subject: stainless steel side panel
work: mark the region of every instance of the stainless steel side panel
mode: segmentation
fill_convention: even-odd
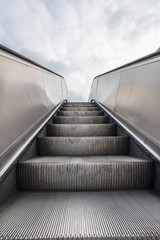
[[[108,108],[114,112],[129,124],[135,131],[140,133],[141,139],[144,143],[154,150],[160,159],[160,93],[160,57],[159,55],[147,60],[143,61],[139,63],[129,66],[113,72],[104,74],[95,78],[93,82],[90,94],[89,100],[94,99],[104,104]]]
[[[43,116],[56,105],[61,101],[68,98],[66,86],[64,78],[39,67],[20,58],[4,51],[0,49],[0,157],[13,144],[30,128]]]

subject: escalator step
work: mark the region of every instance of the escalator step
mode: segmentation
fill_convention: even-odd
[[[19,190],[26,191],[100,191],[104,190],[145,189],[152,187],[153,183],[153,162],[149,160],[139,159],[127,156],[100,156],[78,157],[65,157],[41,157],[35,158],[28,160],[19,163],[18,176],[18,182]]]
[[[99,110],[100,112],[100,108],[98,107],[64,107],[66,106],[60,108],[61,111],[98,111]]]
[[[102,116],[104,115],[104,111],[100,110],[102,111],[59,111],[57,112],[57,116]]]
[[[98,105],[94,103],[66,103],[62,105],[65,107],[93,107],[91,106],[95,107]]]
[[[81,155],[79,156],[86,155],[126,155],[128,152],[128,137],[114,136],[110,136],[108,137],[38,137],[37,141],[38,145],[38,151],[39,155],[44,156],[52,156],[56,155],[63,156],[61,155],[71,156],[76,155],[74,156]]]
[[[107,123],[109,121],[109,117],[107,116],[54,116],[53,119],[53,123],[66,124],[94,124]]]
[[[47,129],[47,135],[50,136],[90,136],[115,136],[117,131],[117,129],[116,124],[48,124]]]

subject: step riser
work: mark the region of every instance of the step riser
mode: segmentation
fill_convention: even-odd
[[[42,156],[71,156],[98,155],[124,155],[128,154],[128,138],[126,137],[78,137],[80,138],[72,137],[58,137],[60,138],[54,137],[39,137],[37,143],[38,141],[38,147],[39,155]]]
[[[91,102],[87,101],[88,102],[65,102],[65,104],[95,104],[95,102]]]
[[[63,107],[95,107],[98,105],[94,104],[64,104]]]
[[[103,116],[104,114],[104,112],[102,111],[58,111],[57,114],[57,116]]]
[[[115,136],[117,131],[116,124],[100,124],[102,125],[96,124],[87,125],[83,124],[79,125],[80,124],[70,125],[58,125],[54,124],[56,125],[48,125],[47,128],[47,135],[50,136],[89,136]]]
[[[62,124],[95,124],[108,123],[109,121],[109,117],[107,116],[92,116],[84,117],[76,116],[78,117],[74,116],[76,117],[68,116],[56,116],[58,117],[53,117],[53,123]]]
[[[97,107],[96,107],[61,107],[60,110],[63,111],[97,111],[101,109]]]
[[[83,164],[79,163],[75,164],[54,163],[36,164],[19,164],[19,190],[26,191],[96,191],[109,190],[142,189],[146,189],[152,187],[153,170],[153,166],[151,162],[147,163],[146,162],[142,163],[127,163],[93,164]]]

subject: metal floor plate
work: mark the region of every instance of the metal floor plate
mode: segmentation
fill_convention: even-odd
[[[26,192],[20,192],[11,200],[5,203],[0,209],[1,235],[0,239],[67,239],[84,238],[96,239],[100,238],[111,239],[160,239],[160,197],[151,192],[147,191],[109,191],[107,192]]]

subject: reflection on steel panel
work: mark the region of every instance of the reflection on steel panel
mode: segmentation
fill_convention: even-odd
[[[64,78],[61,76],[38,66],[24,59],[10,53],[0,48],[0,106],[0,134],[1,138],[0,151],[0,156],[5,153],[8,148],[13,144],[41,118],[55,106],[64,99],[68,98],[66,86]]]
[[[151,148],[153,148],[156,154],[156,155],[160,156],[160,133],[159,129],[160,125],[160,113],[159,109],[160,95],[160,54],[158,54],[153,57],[144,59],[144,60],[116,70],[97,76],[93,81],[92,88],[91,88],[89,100],[94,99],[104,104],[108,108],[114,112],[129,124],[133,128],[140,133],[142,141]]]

